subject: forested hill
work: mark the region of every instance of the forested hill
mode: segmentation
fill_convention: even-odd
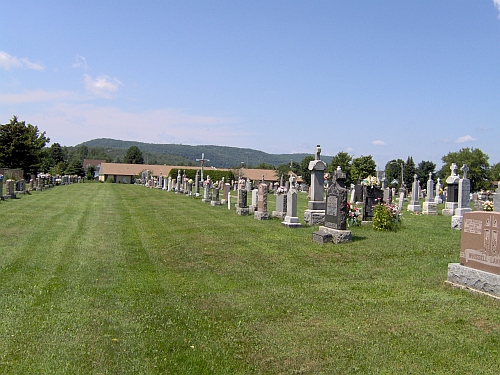
[[[269,154],[261,151],[250,149],[233,147],[209,145],[200,145],[196,146],[177,144],[155,144],[132,141],[126,141],[104,138],[100,138],[81,143],[88,147],[102,147],[106,149],[127,149],[132,146],[136,146],[143,152],[159,154],[180,156],[195,162],[204,153],[206,159],[210,160],[206,165],[224,168],[228,168],[241,166],[242,161],[245,165],[251,166],[255,166],[261,163],[271,164],[275,166],[288,163],[292,160],[299,163],[307,156],[313,156],[314,146],[310,154],[301,153],[299,154]],[[321,156],[321,159],[327,163],[331,162],[332,156]]]

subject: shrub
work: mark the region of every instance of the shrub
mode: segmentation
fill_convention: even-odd
[[[374,229],[379,230],[394,231],[398,230],[401,225],[401,221],[402,217],[396,206],[392,204],[384,203],[378,203],[374,208],[374,213],[372,221]]]
[[[109,183],[114,183],[115,181],[114,182],[114,177],[110,176],[109,175],[106,179],[106,182]]]

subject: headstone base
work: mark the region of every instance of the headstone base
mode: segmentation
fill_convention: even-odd
[[[219,201],[210,201],[210,205],[212,206],[216,206],[221,205],[221,202]]]
[[[442,215],[445,216],[453,216],[454,214],[455,209],[458,207],[458,204],[454,202],[447,202],[445,206],[445,209],[442,210]]]
[[[269,212],[263,212],[255,211],[254,214],[254,219],[259,220],[268,220],[270,219],[270,215]]]
[[[309,209],[304,212],[304,220],[307,225],[312,226],[322,224],[324,224],[325,220],[325,210],[313,210]]]
[[[222,199],[221,202],[222,205],[225,205],[227,203],[226,199]]]
[[[453,217],[452,215],[451,228],[457,230],[462,230],[462,226],[463,216],[454,215]]]
[[[361,221],[361,225],[364,226],[371,225],[374,223],[371,221]]]
[[[285,221],[282,222],[282,224],[290,228],[297,228],[302,227],[302,225],[299,221],[298,217],[285,216]]]
[[[418,204],[411,204],[407,206],[407,211],[416,212],[422,212],[422,207]]]
[[[464,287],[472,290],[481,292],[498,297],[500,297],[500,275],[464,266],[458,263],[450,263],[448,266],[448,273],[447,282]]]
[[[249,210],[249,214],[254,214],[256,211],[257,207],[252,205],[251,204],[248,208]]]
[[[341,230],[329,228],[324,226],[320,226],[318,231],[313,233],[313,241],[317,242],[319,241],[315,241],[315,237],[314,235],[315,233],[318,238],[323,234],[327,234],[331,237],[331,241],[335,243],[336,244],[350,242],[352,241],[352,232],[348,230]]]
[[[236,207],[236,213],[241,216],[247,216],[249,213],[249,209],[247,206],[246,208]]]
[[[207,203],[211,202],[211,199],[203,198],[202,201],[203,203]]]
[[[272,211],[272,215],[270,215],[274,218],[278,218],[283,220],[286,216],[286,212]]]
[[[435,202],[424,202],[423,205],[423,209],[422,213],[426,215],[437,215],[437,211],[436,206],[437,206]]]

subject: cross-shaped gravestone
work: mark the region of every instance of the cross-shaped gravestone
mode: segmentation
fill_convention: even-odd
[[[464,164],[461,169],[463,173],[463,179],[467,179],[468,178],[467,174],[468,176],[469,167],[465,164]]]

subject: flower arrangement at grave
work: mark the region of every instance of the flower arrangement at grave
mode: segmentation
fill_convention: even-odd
[[[375,176],[368,176],[367,178],[363,179],[361,183],[363,186],[376,187],[380,187],[381,184],[380,183],[379,179]]]
[[[281,194],[285,194],[286,192],[286,188],[282,186],[278,186],[280,187],[277,187],[275,192],[277,195]]]
[[[374,207],[374,213],[372,221],[373,227],[375,230],[396,231],[401,226],[402,220],[402,214],[398,211],[398,207],[391,203],[378,202]]]
[[[188,181],[189,184],[192,184],[193,182],[192,178],[191,180],[190,178]]]
[[[361,224],[362,218],[362,211],[358,206],[357,204],[352,205],[349,203],[347,203],[347,226],[349,227],[354,226],[358,226]]]
[[[491,190],[487,190],[481,189],[479,193],[480,197],[482,200],[487,199],[485,200],[490,200],[491,196],[495,193]]]
[[[493,211],[494,209],[494,205],[492,201],[486,200],[488,201],[483,202],[482,206],[484,211]]]

